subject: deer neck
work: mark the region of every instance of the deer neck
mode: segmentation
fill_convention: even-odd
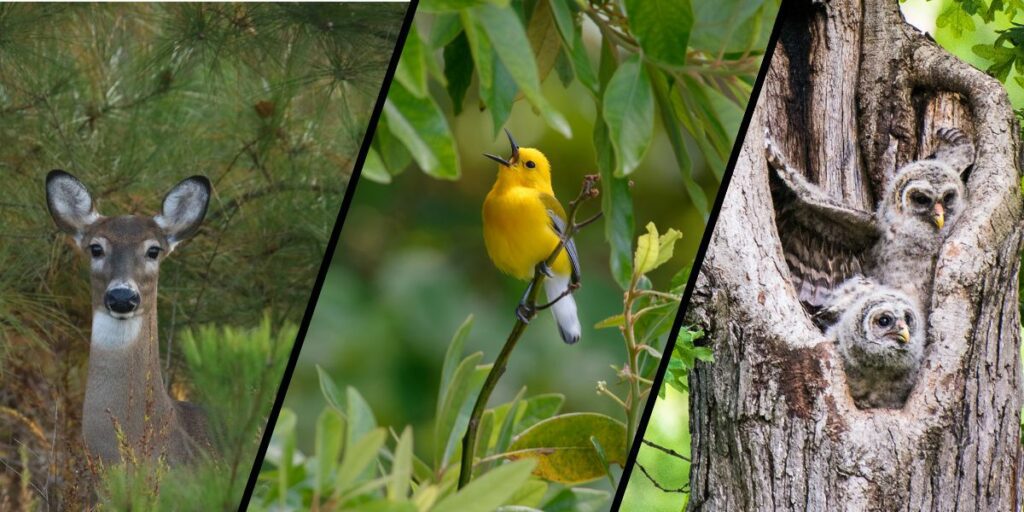
[[[156,305],[154,300],[143,309],[144,314],[128,319],[117,319],[109,315],[104,307],[99,307],[94,312],[91,336],[89,366],[83,413],[83,434],[89,449],[107,460],[118,460],[120,451],[115,426],[121,430],[130,444],[137,447],[144,438],[160,439],[159,429],[165,429],[175,423],[173,402],[165,390],[160,369]]]

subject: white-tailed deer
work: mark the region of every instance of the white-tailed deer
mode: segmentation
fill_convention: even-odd
[[[93,315],[87,384],[84,401],[82,434],[87,451],[107,464],[121,461],[123,449],[131,450],[132,457],[164,456],[172,463],[188,462],[209,446],[205,415],[196,405],[172,399],[165,390],[160,368],[157,322],[157,287],[160,263],[180,242],[195,234],[205,215],[211,191],[209,180],[199,175],[186,179],[174,187],[164,198],[161,213],[153,217],[134,215],[108,217],[98,214],[88,190],[79,180],[66,172],[54,170],[46,178],[47,203],[52,217],[61,230],[71,236],[90,261]]]

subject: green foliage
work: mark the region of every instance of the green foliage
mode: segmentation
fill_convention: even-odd
[[[712,351],[709,347],[695,346],[694,342],[703,338],[705,333],[701,330],[685,326],[679,333],[663,382],[663,386],[659,393],[660,398],[665,398],[665,386],[669,386],[682,393],[689,393],[688,378],[689,373],[696,365],[696,361],[713,362],[713,356]]]
[[[298,419],[292,410],[283,409],[260,473],[253,510],[292,510],[306,507],[321,510],[455,511],[488,512],[493,510],[594,511],[608,498],[607,493],[557,484],[568,480],[573,467],[550,468],[548,454],[528,454],[528,449],[552,445],[560,454],[585,450],[595,457],[592,445],[582,446],[577,439],[593,427],[592,437],[620,445],[614,457],[620,464],[624,453],[622,431],[615,432],[615,421],[598,415],[557,415],[563,398],[557,395],[539,395],[524,400],[525,389],[512,401],[487,409],[482,424],[476,478],[462,490],[456,490],[459,457],[448,454],[446,449],[436,454],[432,465],[416,454],[411,427],[405,427],[400,434],[377,426],[373,414],[355,388],[346,389],[347,403],[338,403],[339,391],[330,376],[320,371],[321,386],[327,404],[317,421],[315,451],[308,455],[298,452],[295,428]],[[478,370],[479,353],[462,358],[462,346],[472,324],[468,318],[451,342],[445,364],[446,370],[438,400],[458,411],[473,403],[472,394],[459,389],[479,389],[481,383],[459,378],[459,368],[468,365]],[[436,434],[443,441],[459,435],[466,426],[442,424]],[[576,444],[562,442],[570,432],[575,433]]]
[[[733,0],[706,2],[656,0],[593,2],[567,0],[505,1],[440,0],[423,4],[419,10],[433,15],[417,15],[422,30],[411,31],[386,106],[386,119],[375,136],[368,178],[385,184],[412,163],[432,177],[453,180],[461,178],[460,148],[448,119],[459,115],[468,101],[490,112],[491,133],[498,134],[518,100],[525,100],[543,124],[567,138],[574,137],[564,115],[549,102],[541,86],[554,73],[563,87],[582,86],[597,113],[591,134],[598,152],[596,166],[602,177],[606,238],[612,244],[611,265],[619,284],[625,289],[632,273],[628,256],[633,235],[633,208],[628,179],[640,165],[652,143],[658,117],[666,131],[690,201],[706,215],[710,206],[703,188],[697,184],[690,147],[696,145],[717,180],[722,176],[778,4],[776,0]],[[598,31],[597,47],[588,47],[594,40],[584,30]],[[590,53],[598,53],[596,66]]]
[[[92,307],[88,290],[87,263],[55,227],[44,204],[43,181],[48,170],[61,167],[78,176],[92,190],[101,212],[109,215],[155,213],[164,194],[182,177],[203,173],[213,181],[214,194],[202,229],[160,266],[159,333],[165,378],[176,398],[206,400],[197,381],[221,380],[213,390],[224,390],[225,373],[199,374],[182,358],[180,332],[203,325],[260,326],[268,310],[275,333],[300,319],[329,237],[345,187],[405,11],[406,5],[154,4],[4,4],[0,6],[0,173],[4,178],[0,208],[0,411],[15,411],[21,420],[0,422],[0,458],[11,463],[11,471],[0,474],[0,495],[17,496],[21,475],[30,475],[32,495],[47,509],[80,509],[88,502],[95,480],[82,452],[80,419]],[[254,417],[229,445],[253,441],[263,420]],[[261,389],[262,403],[253,402],[256,387],[227,403],[266,406],[271,388]],[[172,467],[160,478],[165,491],[182,476]],[[22,468],[18,453],[26,445],[32,455]],[[256,410],[237,411],[240,416],[223,418],[227,425]]]
[[[248,329],[203,327],[185,332],[182,337],[183,351],[191,381],[201,393],[193,399],[205,409],[216,454],[208,460],[203,460],[187,471],[173,470],[160,461],[112,466],[101,470],[99,487],[100,507],[115,510],[175,510],[179,509],[230,510],[236,507],[253,461],[272,401],[297,332],[295,325],[286,325],[277,330],[273,330],[268,313],[259,327]]]

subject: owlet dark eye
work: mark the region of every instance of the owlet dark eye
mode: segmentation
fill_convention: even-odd
[[[92,244],[88,247],[93,258],[99,258],[103,256],[104,252],[102,246],[98,244]]]
[[[877,324],[881,327],[888,327],[892,325],[894,320],[890,314],[887,313],[882,315],[876,320]]]
[[[535,162],[531,161],[527,161],[526,163],[526,167],[531,168],[535,168],[536,166]]]
[[[148,258],[154,260],[158,258],[160,254],[162,249],[157,246],[153,246],[148,249],[146,254]]]
[[[955,201],[955,194],[952,192],[947,192],[943,197],[943,203],[947,206]]]
[[[916,204],[922,206],[928,206],[932,201],[926,196],[922,194],[915,194],[911,196],[911,200]]]

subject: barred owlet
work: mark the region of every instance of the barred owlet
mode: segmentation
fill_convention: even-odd
[[[831,324],[825,334],[836,343],[843,363],[851,395],[859,408],[901,408],[915,383],[923,356],[925,341],[925,329],[920,307],[914,299],[900,290],[879,284],[871,279],[858,276],[843,283],[829,295],[817,318]]]
[[[899,169],[886,186],[874,213],[843,205],[785,163],[777,148],[768,140],[766,147],[767,159],[778,178],[773,185],[777,215],[777,223],[784,251],[800,300],[812,310],[820,308],[831,290],[852,276],[865,275],[885,285],[901,289],[925,307],[929,306],[936,260],[943,241],[967,204],[967,192],[961,174],[974,162],[975,148],[969,138],[957,128],[943,128],[936,132],[940,143],[936,153],[928,158],[912,162]]]

